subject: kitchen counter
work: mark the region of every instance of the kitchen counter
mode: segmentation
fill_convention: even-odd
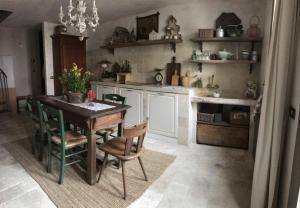
[[[132,106],[126,113],[125,122],[126,125],[135,125],[141,123],[147,118],[149,118],[149,123],[147,131],[147,137],[160,140],[165,140],[169,142],[178,142],[176,143],[187,145],[196,141],[192,141],[192,133],[191,129],[194,122],[191,115],[192,113],[191,97],[195,89],[193,88],[188,88],[177,86],[165,86],[167,85],[160,86],[152,84],[129,82],[125,84],[104,82],[91,82],[92,89],[97,95],[97,99],[102,99],[103,94],[117,94],[126,97],[126,104]]]
[[[224,97],[217,98],[213,97],[205,96],[199,94],[197,95],[192,95],[190,98],[192,105],[193,117],[194,123],[192,128],[194,133],[192,137],[192,141],[196,141],[197,122],[198,107],[198,103],[206,103],[231,105],[242,106],[249,106],[250,110],[250,115],[249,132],[249,136],[248,151],[254,155],[254,136],[255,138],[254,130],[255,126],[254,119],[254,111],[257,101],[255,100],[243,98],[235,97],[229,94],[225,95],[223,94]]]
[[[206,103],[223,104],[236,105],[247,106],[251,106],[249,107],[255,106],[257,101],[255,100],[243,98],[222,98],[224,97],[217,98],[213,97],[197,96],[196,95],[191,97],[191,102],[198,103]]]
[[[92,86],[93,85],[97,85],[97,84],[105,86],[109,86],[122,88],[127,88],[139,90],[144,90],[158,92],[172,93],[188,95],[193,91],[193,88],[188,88],[180,86],[159,85],[142,83],[130,82],[126,82],[125,84],[121,84],[116,82],[105,82],[95,81],[91,81]]]

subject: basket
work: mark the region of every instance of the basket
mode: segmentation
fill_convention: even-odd
[[[216,30],[212,29],[199,29],[199,37],[202,38],[213,38],[214,36],[214,31]]]
[[[201,121],[209,123],[213,123],[214,121],[214,114],[204,113],[198,112],[198,116],[196,117],[198,117],[198,121]]]
[[[231,124],[242,125],[249,125],[249,113],[247,112],[237,111],[233,111],[231,112],[230,113],[230,122]]]

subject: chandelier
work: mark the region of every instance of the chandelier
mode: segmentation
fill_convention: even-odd
[[[85,0],[79,0],[76,2],[76,6],[74,8],[72,0],[69,0],[69,4],[67,8],[67,15],[65,19],[62,5],[62,3],[60,7],[59,20],[62,25],[67,26],[75,27],[75,28],[80,34],[80,38],[78,39],[82,40],[84,39],[84,35],[83,35],[86,31],[88,26],[95,32],[96,28],[99,24],[99,18],[95,0],[93,0],[92,15],[90,16],[86,13],[86,9],[87,9]]]

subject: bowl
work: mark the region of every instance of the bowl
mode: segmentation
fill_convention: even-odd
[[[218,92],[213,92],[213,97],[218,98],[220,98],[220,93]]]
[[[218,54],[219,58],[221,58],[223,60],[227,60],[231,58],[232,58],[233,54],[225,50],[221,51],[219,51]]]
[[[241,25],[228,25],[224,27],[224,28],[226,35],[226,36],[231,37],[240,37],[242,35],[243,31],[243,26]]]

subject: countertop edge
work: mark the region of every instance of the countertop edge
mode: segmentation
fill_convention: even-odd
[[[127,84],[113,83],[107,82],[91,81],[90,84],[93,85],[99,85],[126,88],[140,90],[152,91],[157,92],[173,93],[176,94],[190,95],[193,89],[189,88],[185,88],[180,86],[157,86],[153,84],[154,85],[146,85],[148,84],[142,85]]]
[[[207,103],[224,104],[234,105],[249,106],[255,106],[257,102],[256,100],[247,99],[237,98],[222,98],[206,97],[196,96],[192,96],[191,98],[191,102],[198,103]]]

